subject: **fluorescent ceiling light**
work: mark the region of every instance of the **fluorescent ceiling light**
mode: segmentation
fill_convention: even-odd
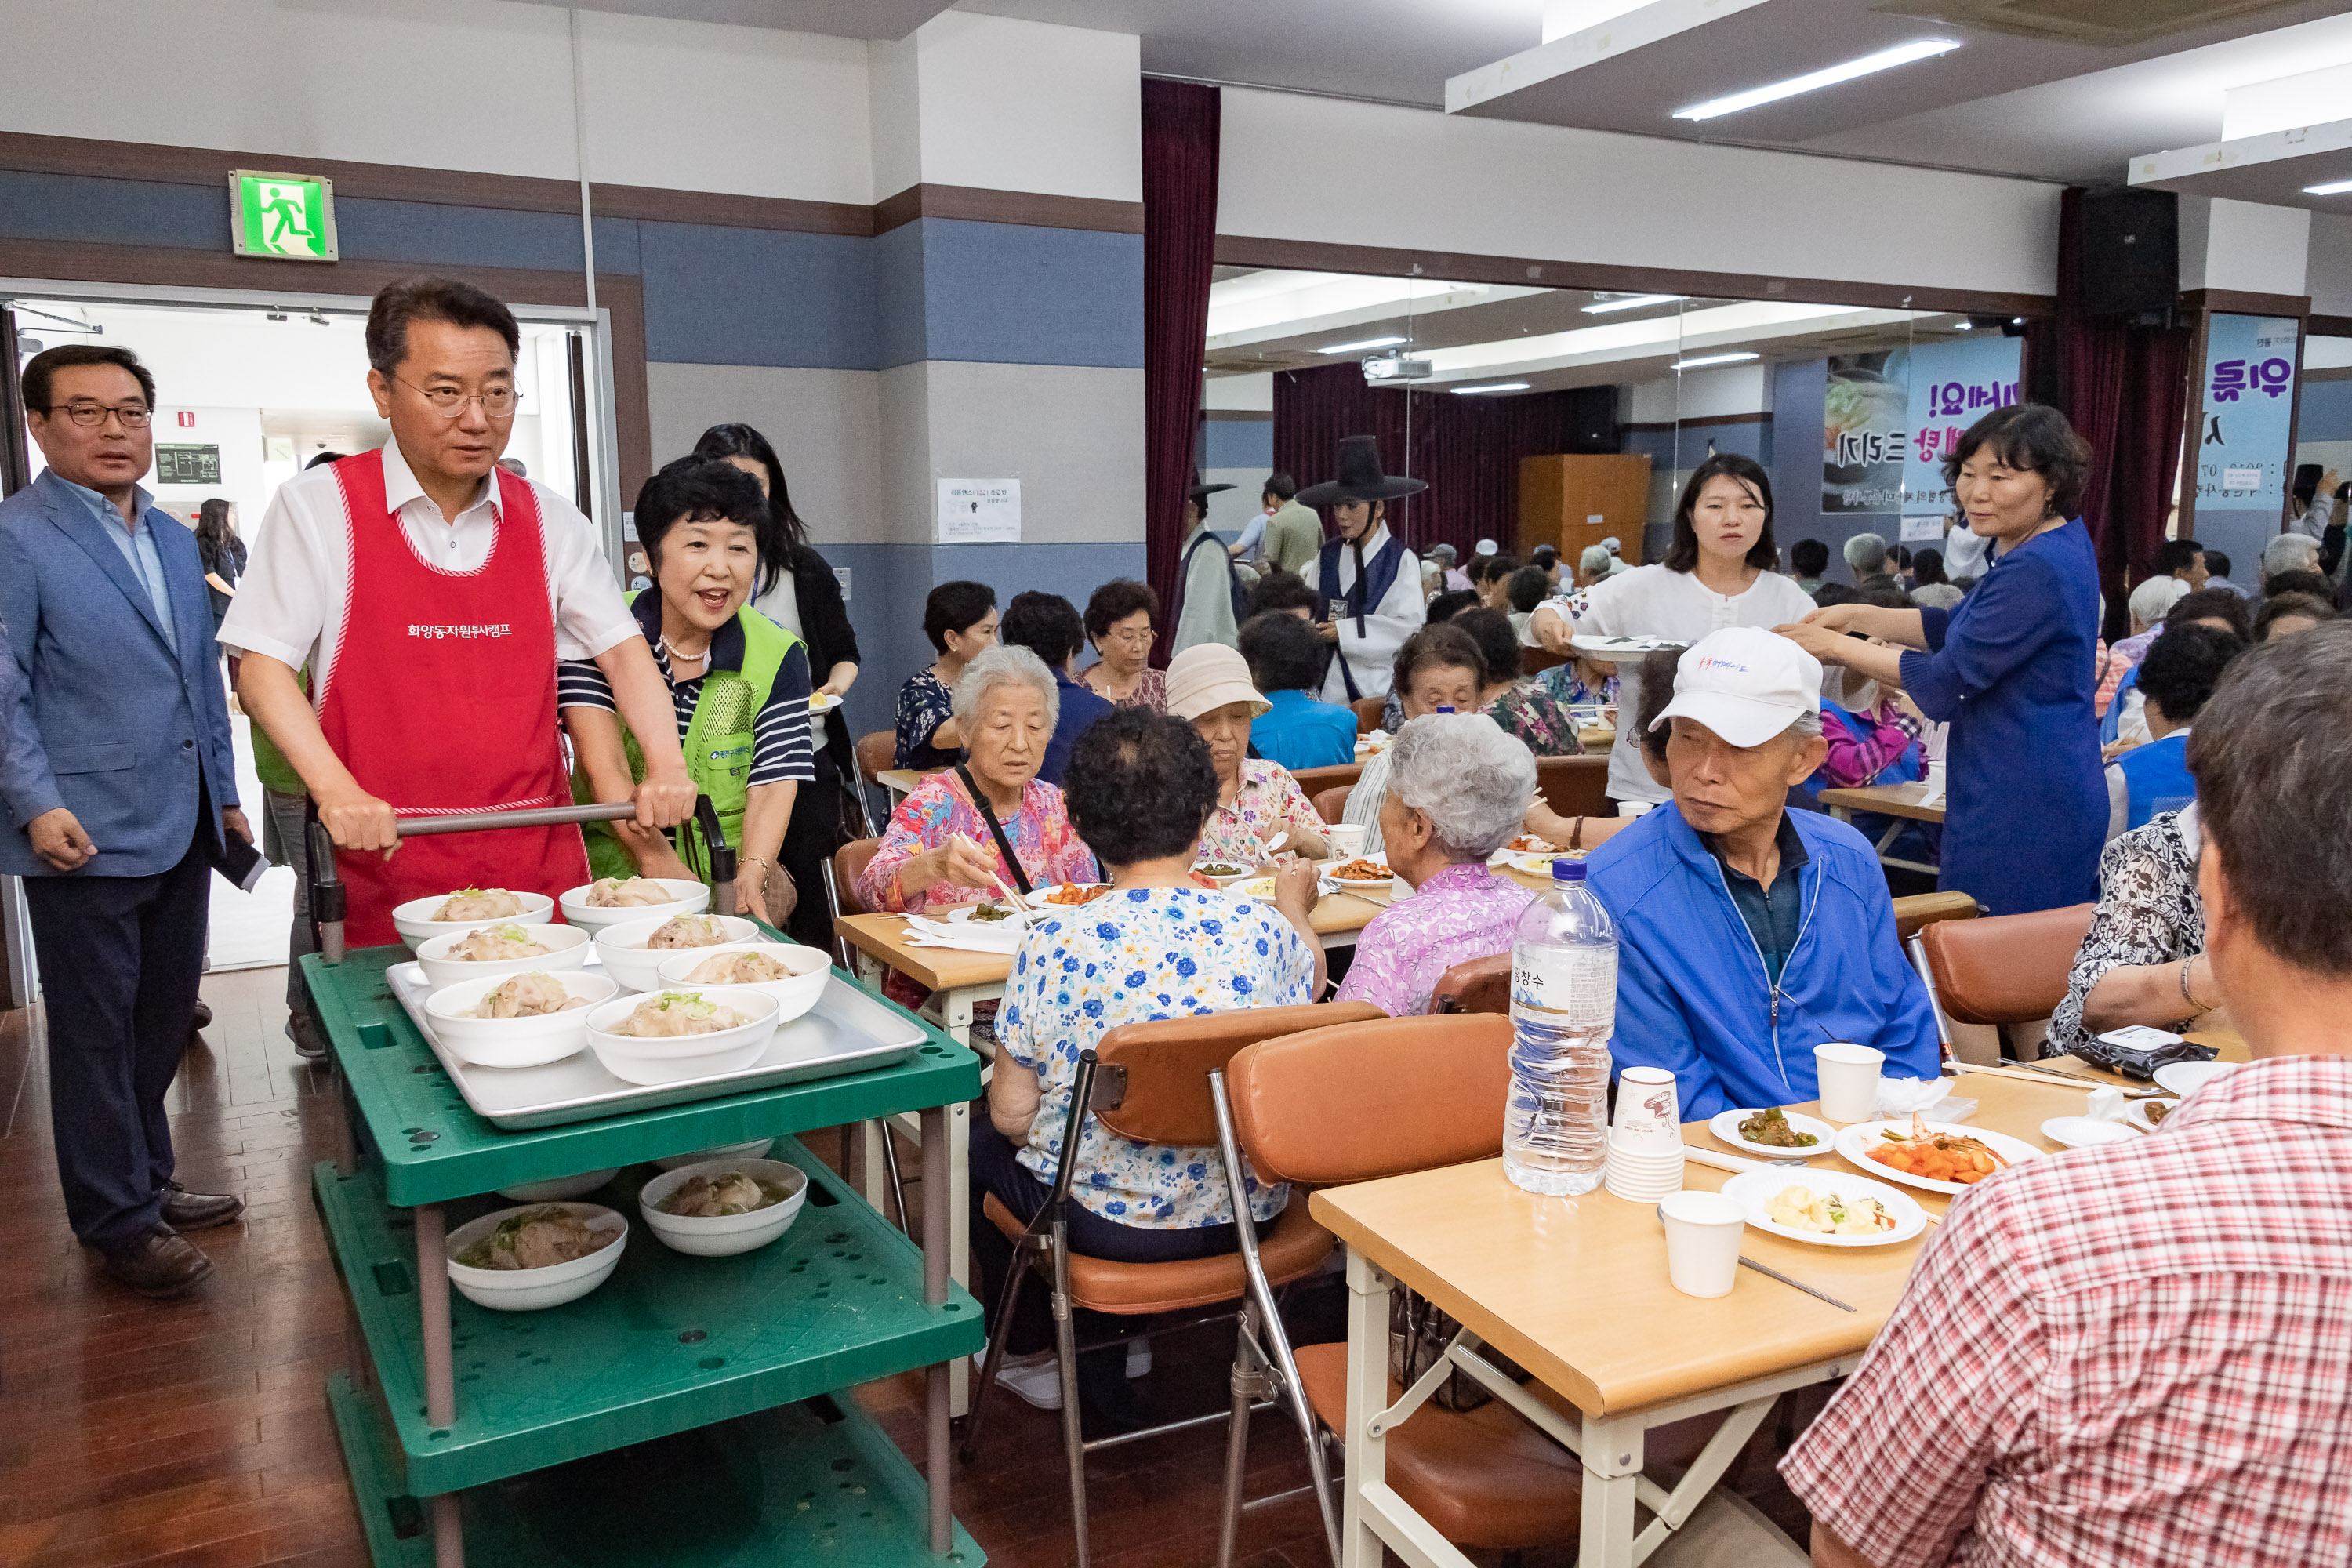
[[[1461,395],[1511,392],[1528,389],[1531,384],[1522,381],[1516,381],[1465,386],[1457,386],[1448,389],[1454,394]]]
[[[2304,194],[2318,195],[2330,195],[2352,192],[2352,179],[2304,187]]]
[[[1327,346],[1316,352],[1326,354],[1334,354],[1393,346],[1406,343],[1410,341],[1407,337],[1391,335]]]
[[[1708,366],[1755,360],[1760,357],[1759,352],[1735,352],[1680,360],[1672,368],[1677,372]]]
[[[1629,297],[1591,304],[1582,308],[1584,313],[1607,313],[1674,302],[1683,297],[1668,294],[1647,294]]]
[[[1927,37],[1793,79],[1696,104],[1675,111],[1673,118],[1692,121],[1707,120],[1851,80],[1875,72],[1945,54],[1960,47],[1959,40]]]

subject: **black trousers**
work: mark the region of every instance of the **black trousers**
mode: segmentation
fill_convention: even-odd
[[[798,895],[794,910],[783,924],[787,934],[803,945],[830,949],[835,938],[821,869],[842,843],[839,826],[843,805],[841,776],[829,748],[820,746],[814,753],[815,778],[799,790],[779,854],[782,868],[793,882]]]
[[[46,1004],[52,1125],[58,1165],[71,1228],[81,1242],[109,1252],[129,1245],[158,1219],[162,1196],[175,1167],[164,1100],[190,1036],[205,963],[211,837],[209,804],[203,803],[189,848],[172,868],[152,876],[35,876],[23,879]]]

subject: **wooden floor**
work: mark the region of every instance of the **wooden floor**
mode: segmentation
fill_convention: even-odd
[[[180,1179],[194,1190],[238,1192],[250,1205],[244,1224],[194,1235],[218,1268],[195,1299],[150,1303],[109,1283],[68,1233],[55,1173],[37,1016],[0,1014],[0,1564],[7,1568],[256,1568],[262,1564],[362,1568],[368,1563],[321,1391],[325,1374],[345,1362],[340,1292],[307,1190],[309,1166],[332,1152],[326,1074],[298,1058],[282,1032],[284,971],[261,968],[210,977],[204,987],[215,1021],[184,1062],[171,1101]],[[1089,1461],[1095,1561],[1105,1568],[1199,1568],[1214,1561],[1223,1439],[1219,1427],[1105,1450]],[[996,1565],[1048,1568],[1073,1559],[1057,1416],[1001,1397],[979,1462],[958,1479],[956,1512]],[[1165,1338],[1145,1389],[1160,1407],[1181,1415],[1222,1406],[1230,1340],[1209,1331]],[[1242,1554],[1252,1568],[1324,1568],[1318,1510],[1303,1495],[1246,1514]],[[1301,1487],[1307,1472],[1293,1432],[1263,1417],[1253,1433],[1253,1496]],[[858,1397],[920,1465],[920,1384],[912,1374],[860,1388]]]

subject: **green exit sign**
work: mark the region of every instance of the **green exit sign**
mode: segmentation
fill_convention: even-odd
[[[239,255],[331,263],[338,259],[331,180],[320,177],[251,171],[229,172],[233,249]]]

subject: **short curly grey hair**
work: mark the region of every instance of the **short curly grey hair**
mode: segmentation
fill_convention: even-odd
[[[1007,683],[1026,683],[1039,691],[1044,701],[1049,729],[1058,721],[1058,689],[1050,669],[1035,653],[1019,646],[998,646],[988,648],[972,659],[959,678],[950,697],[951,712],[961,730],[969,736],[991,690]]]
[[[1536,791],[1536,765],[1529,749],[1483,714],[1433,714],[1412,720],[1401,728],[1390,752],[1388,795],[1402,805],[1420,811],[1431,820],[1437,844],[1453,861],[1482,860],[1517,833]]]

